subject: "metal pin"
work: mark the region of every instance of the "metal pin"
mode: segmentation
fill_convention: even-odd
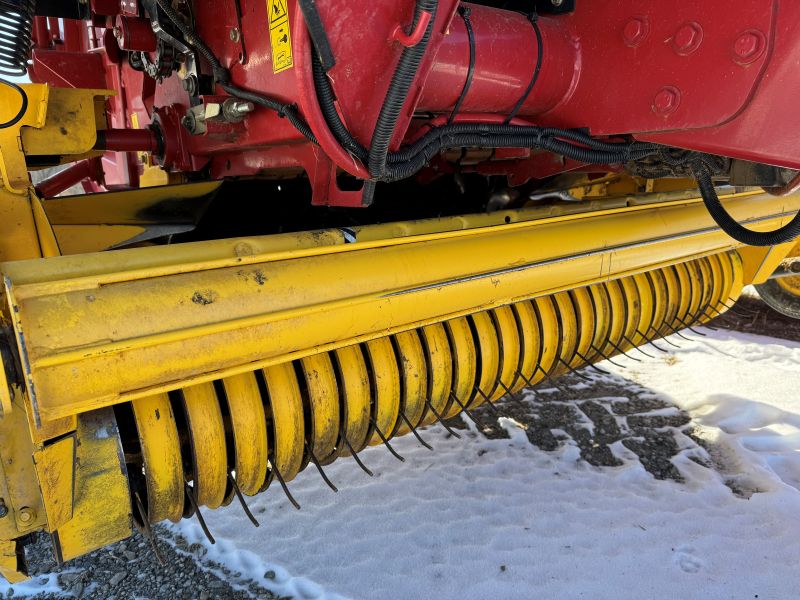
[[[589,359],[576,350],[576,355],[587,364],[588,367],[596,371],[601,374],[606,375],[611,375],[608,371],[603,370],[591,363]]]
[[[549,381],[553,387],[554,387],[562,394],[568,393],[556,383],[555,379],[542,368],[538,363],[535,368],[542,373],[543,377],[542,382]]]
[[[461,436],[456,432],[445,422],[440,414],[436,410],[433,406],[429,398],[425,398],[425,402],[427,406],[438,420],[451,435],[458,439],[461,439]]]
[[[643,350],[637,345],[629,338],[625,335],[623,335],[623,339],[629,343],[635,349],[644,355],[650,358],[655,358],[654,356],[647,353]]]
[[[416,438],[421,445],[432,451],[435,449],[423,439],[416,429],[411,423],[403,411],[400,411],[399,414],[401,418],[412,433]]]
[[[291,494],[285,481],[277,466],[270,460],[270,464],[285,494],[294,507],[298,510],[302,509],[299,504]]]
[[[578,377],[587,381],[591,381],[591,379],[579,373],[574,369],[560,357],[556,359],[564,366],[568,369],[571,374],[578,376]]]
[[[134,494],[137,506],[142,522],[145,536],[148,540],[155,555],[160,565],[164,567],[165,563],[158,549],[154,535],[149,522],[149,517],[137,490]]]
[[[373,418],[370,418],[370,421],[381,440],[386,447],[395,458],[402,462],[405,462],[405,458],[398,454],[389,443],[387,438],[386,438]]]
[[[655,335],[655,336],[659,337],[665,342],[674,347],[679,348],[680,348],[680,346],[670,341],[651,325],[649,330],[648,331],[648,332],[652,331]]]
[[[479,424],[475,417],[473,415],[466,407],[457,397],[451,390],[450,394],[452,399],[471,420],[477,425]]]
[[[637,328],[636,332],[643,337],[646,342],[661,352],[666,353],[670,352],[669,351],[662,348],[655,344],[653,340],[649,338],[643,333],[639,330]]]
[[[609,356],[604,353],[600,349],[593,345],[589,346],[602,358],[612,364],[621,368],[626,369],[627,367],[621,364],[616,362]]]
[[[346,436],[342,436],[343,441],[353,457],[361,469],[370,477],[374,476],[373,472],[369,469],[365,465],[358,456],[358,455],[354,450]]]
[[[202,530],[209,541],[212,545],[216,543],[214,538],[208,528],[202,515],[195,497],[193,488],[186,483],[185,484],[185,492],[191,504]]]
[[[489,396],[482,391],[478,386],[474,386],[474,390],[478,392],[479,394],[484,400],[492,409],[494,413],[498,416],[503,416],[489,397]]]
[[[702,337],[708,337],[703,333],[695,329],[685,321],[676,315],[676,319],[686,328],[698,335]],[[697,313],[690,316],[691,320],[693,321],[697,318]],[[710,329],[714,329],[713,327]]]
[[[257,520],[251,512],[244,499],[239,487],[232,474],[229,471],[228,475],[228,479],[233,488],[236,495],[245,513],[249,519],[255,527],[261,526]]]
[[[338,488],[332,483],[325,473],[319,461],[315,455],[309,444],[306,439],[305,444],[306,450],[311,461],[314,465],[318,471],[320,475],[324,481],[334,492],[338,492]]]
[[[636,362],[642,362],[641,359],[636,358],[630,355],[624,350],[616,344],[610,339],[606,340],[612,345],[612,347],[622,354],[626,356],[628,358]]]

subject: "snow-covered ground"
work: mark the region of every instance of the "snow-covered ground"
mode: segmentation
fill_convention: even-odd
[[[709,336],[690,342],[674,338],[682,347],[665,354],[649,349],[654,359],[634,353],[642,362],[617,358],[627,369],[601,362],[611,375],[593,375],[593,383],[567,378],[558,382],[562,390],[525,391],[520,403],[503,402],[499,407],[511,417],[499,420],[509,439],[486,439],[473,424],[456,440],[439,425],[422,433],[436,449],[431,453],[409,436],[393,443],[407,461],[400,463],[380,446],[360,455],[376,476],[370,479],[350,459],[339,460],[325,470],[341,491],[332,494],[312,467],[289,484],[302,509],[296,512],[277,486],[249,502],[262,526],[254,529],[237,504],[204,515],[218,543],[211,547],[193,519],[161,533],[161,540],[203,556],[202,564],[244,592],[255,583],[282,597],[335,599],[611,598],[798,598],[800,579],[800,344],[740,333],[704,330]],[[547,452],[529,442],[544,415],[564,413],[573,418],[545,426],[557,449]],[[15,588],[15,595],[61,590],[53,574]],[[621,467],[595,467],[581,458],[591,452],[596,438],[601,465],[621,461]],[[652,463],[670,457],[677,470],[671,474]],[[603,406],[611,425],[584,416],[597,412]],[[681,479],[656,480],[644,465],[652,471]],[[128,567],[132,575],[145,563],[133,561]],[[202,597],[227,598],[228,591]],[[9,587],[0,582],[0,597]]]
[[[380,446],[361,455],[376,476],[369,479],[351,460],[341,460],[326,469],[341,491],[334,495],[311,468],[290,485],[303,510],[295,511],[277,486],[250,504],[263,525],[255,530],[236,504],[206,516],[218,543],[210,547],[193,520],[176,527],[189,542],[208,545],[206,560],[220,562],[243,579],[251,578],[282,596],[298,598],[411,599],[422,598],[797,598],[800,584],[800,344],[745,334],[705,330],[709,335],[641,363],[619,358],[628,368],[600,364],[613,374],[596,378],[623,391],[641,386],[690,413],[703,446],[676,430],[680,451],[672,460],[686,481],[656,480],[621,442],[610,447],[623,464],[619,467],[594,467],[579,459],[579,449],[569,441],[550,453],[531,446],[522,425],[511,419],[500,419],[511,439],[487,439],[471,430],[457,440],[438,427],[425,432],[436,451],[430,453],[409,436],[394,443],[407,462],[401,464]],[[527,391],[525,401],[536,402],[535,394]]]

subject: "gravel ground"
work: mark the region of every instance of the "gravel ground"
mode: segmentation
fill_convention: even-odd
[[[536,402],[521,401],[519,397],[506,398],[498,405],[502,413],[524,425],[530,443],[545,451],[552,451],[571,439],[579,446],[582,459],[595,466],[615,467],[621,464],[611,451],[610,445],[619,442],[636,454],[644,467],[654,478],[682,481],[682,476],[670,459],[680,450],[675,436],[685,435],[704,447],[708,443],[696,435],[688,413],[661,400],[650,390],[628,386],[624,388],[594,378],[590,383],[574,375],[559,379],[555,385],[537,387]],[[155,529],[164,565],[158,563],[148,542],[140,535],[58,567],[52,557],[49,538],[42,535],[27,547],[27,555],[33,576],[44,582],[49,574],[57,574],[59,584],[71,597],[108,600],[149,599],[277,599],[275,595],[243,577],[205,559],[205,549],[196,544],[190,545],[163,526]],[[800,323],[777,314],[753,296],[744,296],[737,305],[737,313],[729,313],[711,324],[715,326],[800,341]],[[507,437],[506,431],[499,427],[492,411],[484,407],[472,412],[480,430],[488,437]],[[753,493],[730,482],[732,493],[746,497]],[[466,428],[460,417],[449,421],[451,428]],[[39,594],[36,600],[47,600],[64,596]],[[670,355],[661,353],[660,358],[669,363]],[[720,467],[714,463],[702,465],[710,468]]]

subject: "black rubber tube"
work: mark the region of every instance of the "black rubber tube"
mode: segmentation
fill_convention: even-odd
[[[720,201],[713,183],[709,167],[700,158],[695,158],[690,163],[705,205],[715,223],[730,237],[744,244],[763,247],[777,245],[792,241],[800,236],[800,212],[798,212],[788,224],[775,230],[767,232],[756,232],[741,225],[727,212]]]

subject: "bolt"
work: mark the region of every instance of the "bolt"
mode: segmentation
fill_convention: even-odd
[[[4,518],[8,515],[9,511],[5,503],[3,498],[0,498],[0,518]]]
[[[640,17],[636,17],[629,20],[626,24],[623,30],[623,39],[626,45],[633,47],[638,46],[646,38],[649,31],[648,23],[646,19]]]
[[[662,88],[656,95],[653,102],[652,108],[655,113],[662,115],[668,115],[676,110],[680,102],[680,91],[676,88],[669,86]]]
[[[735,56],[738,62],[742,62],[749,63],[754,61],[761,56],[765,45],[765,40],[762,33],[756,30],[752,30],[743,33],[735,40],[733,49]]]
[[[231,108],[232,112],[239,114],[246,114],[254,110],[254,104],[250,102],[235,102]]]
[[[182,125],[190,134],[194,134],[196,130],[196,119],[193,113],[190,112],[183,116],[181,120]]]
[[[34,511],[27,507],[23,507],[18,513],[17,517],[19,522],[26,525],[33,522],[35,515]]]
[[[229,98],[223,104],[222,109],[222,113],[225,120],[233,123],[242,121],[244,117],[255,109],[255,105],[253,103]]]
[[[703,28],[697,23],[693,22],[685,24],[679,28],[672,40],[672,45],[675,52],[681,55],[687,55],[693,52],[699,47],[702,42],[703,36]]]
[[[198,81],[196,75],[190,74],[182,81],[182,85],[184,90],[191,96],[196,96],[198,89]]]
[[[229,32],[229,37],[232,42],[237,43],[239,42],[241,35],[241,34],[238,28],[231,28]]]

